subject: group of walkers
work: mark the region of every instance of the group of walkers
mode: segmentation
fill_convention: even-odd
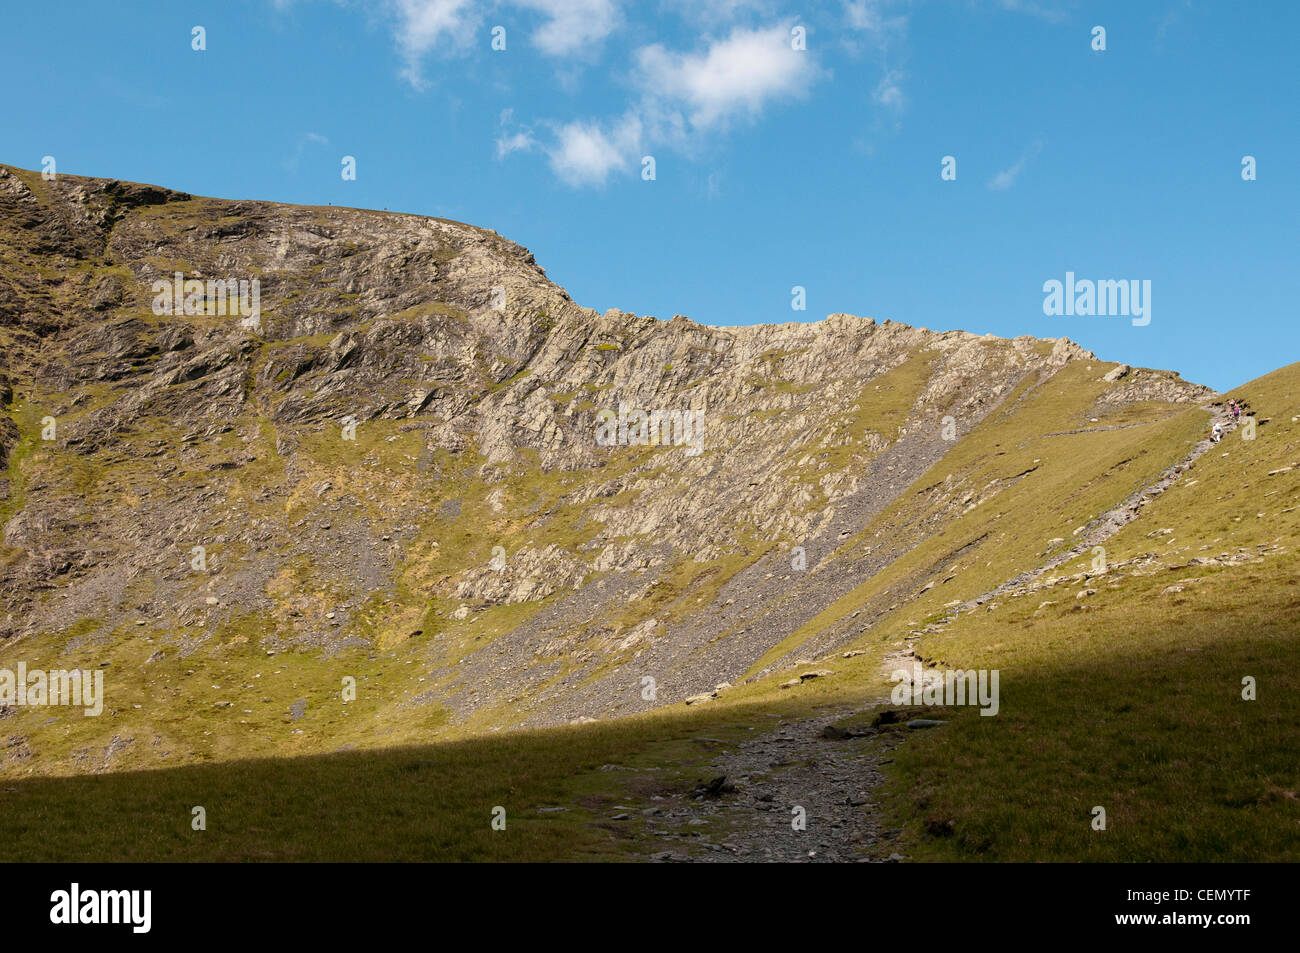
[[[1245,404],[1234,399],[1228,400],[1228,409],[1234,423],[1239,423],[1242,412],[1245,408]],[[1212,443],[1218,443],[1222,438],[1224,432],[1221,424],[1217,420],[1212,427],[1211,437]]]

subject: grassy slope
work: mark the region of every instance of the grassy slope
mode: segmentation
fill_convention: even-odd
[[[1157,557],[1148,573],[1090,579],[1097,595],[1078,600],[1079,583],[1004,601],[991,612],[977,611],[921,642],[921,653],[945,667],[1000,669],[1003,712],[991,719],[964,708],[947,729],[916,738],[899,753],[890,806],[917,839],[916,855],[928,859],[1042,860],[1294,860],[1300,845],[1300,703],[1300,577],[1294,552],[1300,539],[1300,469],[1266,475],[1300,460],[1300,367],[1293,365],[1234,391],[1268,420],[1251,442],[1234,433],[1107,544],[1111,563],[1149,552]],[[1187,565],[1188,560],[1261,549],[1268,555],[1238,566]],[[1108,811],[1108,830],[1093,831],[1091,810],[1099,805]],[[1242,678],[1258,679],[1258,700],[1242,700]],[[1089,569],[1085,559],[1060,574]]]

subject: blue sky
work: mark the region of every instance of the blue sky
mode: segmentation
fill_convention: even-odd
[[[1177,370],[1198,382],[1225,389],[1300,358],[1300,111],[1300,4],[1155,0],[1117,3],[1034,0],[863,0],[787,3],[776,0],[252,0],[93,2],[11,5],[0,40],[0,75],[10,93],[0,134],[0,161],[35,169],[50,154],[61,172],[153,182],[205,195],[377,208],[444,216],[492,228],[532,249],[549,275],[583,305],[728,325],[817,319],[841,311],[939,329],[1072,338],[1107,359]],[[1151,324],[1135,328],[1128,317],[1043,314],[1044,281],[1076,277],[1151,281]],[[356,181],[341,178],[342,156],[356,157]],[[940,179],[942,157],[956,158],[956,180]],[[1255,156],[1257,179],[1242,180],[1242,157]],[[793,287],[806,288],[806,311],[791,310]],[[194,26],[204,27],[206,50],[192,50]],[[1105,51],[1094,50],[1093,27],[1105,27]],[[491,48],[496,26],[504,27],[505,51]],[[642,178],[645,155],[655,158],[655,179]]]

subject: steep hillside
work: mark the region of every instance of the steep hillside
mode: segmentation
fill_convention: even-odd
[[[1186,461],[1209,427],[1211,393],[1170,373],[1105,363],[1063,338],[1003,340],[834,314],[821,323],[719,328],[581,308],[547,278],[526,250],[488,230],[420,216],[204,199],[151,186],[0,168],[0,398],[4,398],[0,666],[103,668],[107,709],[100,719],[32,709],[0,711],[0,773],[79,773],[425,742],[646,711],[702,695],[741,700],[772,692],[796,662],[941,631],[948,613],[1045,564],[1085,552],[1124,522],[1112,513]],[[879,652],[821,679],[846,691],[878,691]],[[664,439],[637,444],[637,425],[609,427],[601,415],[640,412],[668,415]],[[238,313],[219,313],[211,283],[257,280]]]

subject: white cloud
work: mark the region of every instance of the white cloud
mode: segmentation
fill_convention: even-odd
[[[1037,154],[1041,147],[1041,143],[1035,142],[1026,153],[1021,156],[1012,166],[999,172],[990,179],[987,186],[990,190],[1003,191],[1012,187],[1023,170],[1031,159]]]
[[[818,74],[808,53],[792,50],[790,25],[777,25],[762,30],[735,29],[726,39],[714,42],[705,51],[694,53],[674,53],[655,43],[637,52],[641,88],[648,99],[677,104],[686,111],[691,126],[698,130],[719,126],[738,115],[756,116],[770,100],[804,94]]]
[[[397,22],[395,29],[398,48],[404,63],[402,74],[417,90],[427,86],[420,64],[423,57],[436,48],[463,49],[481,21],[481,12],[472,0],[389,0]]]
[[[642,131],[640,119],[633,114],[628,114],[607,131],[596,124],[578,121],[561,126],[557,132],[557,142],[548,150],[552,170],[565,182],[573,186],[603,185],[611,172],[626,168],[639,146]]]
[[[554,56],[569,55],[598,44],[618,28],[622,17],[613,0],[516,0],[516,5],[542,14],[549,18],[532,36],[532,42],[544,53]]]
[[[572,186],[603,185],[611,174],[629,168],[645,152],[660,148],[688,150],[705,135],[722,131],[735,119],[755,119],[771,101],[803,95],[820,74],[809,53],[793,50],[790,24],[780,24],[762,29],[738,29],[695,52],[673,52],[658,44],[640,48],[635,55],[637,67],[633,78],[639,97],[616,122],[574,121],[556,127],[555,141],[546,148],[552,169],[564,181]]]

